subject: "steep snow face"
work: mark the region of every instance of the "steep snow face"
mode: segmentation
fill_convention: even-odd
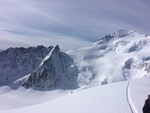
[[[52,47],[47,48],[43,46],[38,46],[35,48],[36,47],[22,48],[24,47],[18,48],[10,48],[4,51],[0,52],[0,86],[4,85],[8,84],[7,85],[12,83],[19,78],[34,71],[39,65],[52,48]]]
[[[31,87],[35,89],[51,89],[55,88],[68,89],[76,88],[78,87],[77,80],[77,75],[78,73],[77,68],[74,64],[74,62],[71,57],[70,58],[67,54],[60,52],[60,49],[58,45],[56,47],[51,50],[49,54],[45,57],[43,61],[39,67],[35,72],[31,73],[31,74],[27,80],[23,83],[23,86],[28,87],[26,88]]]
[[[145,35],[141,35],[135,31],[131,31],[123,30],[123,29],[111,34],[107,35],[99,40],[99,41],[95,42],[92,46],[78,49],[74,50],[71,50],[67,51],[67,55],[68,53],[74,60],[79,70],[78,83],[79,81],[80,86],[86,85],[98,85],[121,81],[133,78],[141,77],[150,75],[148,73],[150,66],[149,67],[150,57],[149,51],[150,47],[150,36]]]

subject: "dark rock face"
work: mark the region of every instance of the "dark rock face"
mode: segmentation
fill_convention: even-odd
[[[27,87],[27,88],[32,86],[37,87],[43,88],[48,87],[48,88],[53,87],[57,87],[58,85],[57,80],[58,82],[58,79],[60,78],[56,77],[56,71],[54,66],[52,62],[52,60],[50,57],[48,60],[43,63],[45,64],[40,67],[39,68],[39,69],[31,74],[27,80],[26,82],[25,80],[24,86]]]
[[[22,48],[10,48],[1,52],[0,53],[0,86],[3,85],[8,84],[13,82],[19,78],[20,78],[34,71],[39,66],[42,61],[52,48],[52,46],[51,46],[48,48],[47,48],[43,46],[38,46],[36,47],[32,47],[26,48],[20,47]]]
[[[50,53],[47,55],[42,64],[37,70],[38,71],[33,72],[29,77],[23,84],[23,86],[25,86],[27,88],[31,87],[37,89],[43,89],[62,88],[66,89],[71,88],[76,88],[78,87],[77,82],[77,75],[78,73],[77,68],[74,64],[73,60],[67,54],[60,52],[60,49],[58,45],[56,47],[52,49]]]

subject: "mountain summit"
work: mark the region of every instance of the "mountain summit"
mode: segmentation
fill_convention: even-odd
[[[80,86],[87,85],[92,86],[111,83],[119,81],[127,80],[128,79],[141,77],[145,76],[149,76],[148,72],[146,71],[150,60],[149,50],[150,46],[150,36],[140,34],[135,31],[130,31],[122,29],[114,33],[106,35],[107,36],[103,37],[96,42],[91,46],[78,49],[74,50],[71,50],[67,51],[67,55],[68,54],[73,58],[75,63],[76,63],[79,70],[78,82]]]
[[[74,64],[73,59],[72,61],[71,57],[64,53],[60,52],[60,49],[58,45],[57,46],[53,48],[50,52],[45,58],[42,63],[38,68],[37,70],[32,73],[31,74],[28,79],[24,82],[23,86],[27,87],[32,87],[36,89],[39,88],[47,89],[48,88],[59,88],[63,89],[76,88],[78,87],[77,80],[77,76],[78,72],[76,66]]]
[[[70,56],[65,53],[61,52],[59,46],[54,46],[56,47],[51,46],[47,48],[43,46],[32,47],[26,48],[20,47],[22,48],[10,48],[1,52],[0,55],[0,86],[7,85],[8,85],[14,88],[19,87],[20,85],[25,87],[28,88],[32,88],[40,90],[45,89],[43,90],[50,89],[58,88],[65,89],[69,89],[76,88],[78,87],[77,78],[78,71],[76,65],[75,67],[73,59]]]
[[[140,35],[139,33],[133,30],[130,31],[125,29],[121,29],[119,30],[113,34],[113,37],[119,37],[117,38],[126,37],[134,37]]]

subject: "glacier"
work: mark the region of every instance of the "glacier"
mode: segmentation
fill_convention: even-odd
[[[71,56],[74,60],[74,61],[77,65],[78,69],[79,69],[78,82],[80,86],[88,85],[89,87],[92,86],[101,85],[111,83],[128,80],[128,79],[133,78],[138,78],[146,76],[149,76],[149,74],[146,70],[150,61],[149,49],[150,47],[150,36],[144,35],[142,35],[132,30],[130,31],[122,29],[114,33],[106,35],[107,36],[103,37],[96,42],[91,46],[67,51],[67,54]]]

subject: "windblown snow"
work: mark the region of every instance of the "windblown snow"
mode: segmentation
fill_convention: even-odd
[[[0,61],[1,78],[0,82],[0,113],[46,113],[50,112],[55,113],[121,113],[142,113],[142,108],[145,100],[150,92],[150,74],[149,76],[150,68],[150,56],[149,52],[150,44],[150,36],[142,35],[135,31],[130,31],[122,29],[114,33],[109,34],[101,38],[91,46],[68,51],[65,53],[61,52],[59,46],[47,48],[40,46],[40,53],[38,48],[23,49],[11,49],[5,50],[1,52]],[[21,64],[25,65],[26,67],[22,66]],[[25,52],[26,54],[22,53]]]

